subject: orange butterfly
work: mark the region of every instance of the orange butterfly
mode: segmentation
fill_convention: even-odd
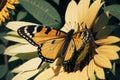
[[[50,62],[52,62],[58,57],[62,57],[64,62],[65,63],[70,61],[75,51],[81,50],[80,49],[83,44],[83,42],[85,43],[87,41],[88,37],[88,31],[73,32],[75,31],[72,29],[67,33],[60,30],[53,29],[41,26],[35,25],[30,25],[32,26],[28,25],[30,26],[25,26],[18,29],[18,31],[19,35],[26,39],[27,41],[33,45],[38,47],[38,54],[41,59],[42,59],[42,63],[44,61],[52,63]]]

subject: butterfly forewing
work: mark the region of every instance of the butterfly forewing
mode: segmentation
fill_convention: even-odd
[[[24,38],[33,45],[36,46],[38,46],[44,42],[50,40],[64,37],[66,33],[64,33],[64,32],[49,28],[47,28],[42,26],[34,25],[29,26],[31,25],[27,26],[25,26],[18,29],[18,31],[19,35],[23,37]]]

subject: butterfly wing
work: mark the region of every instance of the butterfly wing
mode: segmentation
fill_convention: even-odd
[[[48,62],[52,62],[60,55],[60,51],[64,43],[64,38],[58,38],[60,39],[55,39],[47,41],[43,43],[38,47],[38,51],[39,57],[43,59],[44,61]]]
[[[81,48],[83,44],[83,40],[84,34],[80,32],[76,33],[73,35],[73,38],[76,48],[77,51],[81,49],[79,48]]]
[[[61,51],[63,50],[63,46],[65,42],[65,38],[61,38],[59,39],[55,39],[47,41],[42,44],[38,47],[38,52],[40,57],[47,62],[52,62],[58,57],[62,57],[64,60],[64,62],[68,62],[71,58],[73,54],[75,47],[73,40],[70,41],[72,42],[70,42],[68,47],[64,54],[66,55],[61,55]]]
[[[73,38],[76,48],[77,51],[80,50],[83,45],[84,47],[84,44],[87,44],[89,42],[91,34],[90,34],[88,30],[81,32],[76,32],[73,36]]]
[[[21,37],[25,38],[28,42],[35,46],[38,46],[44,42],[50,40],[59,38],[64,37],[66,33],[64,33],[64,32],[49,28],[47,28],[42,26],[34,25],[29,26],[31,25],[27,26],[25,26],[18,29],[18,33]]]

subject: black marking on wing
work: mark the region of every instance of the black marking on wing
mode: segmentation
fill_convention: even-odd
[[[44,33],[47,34],[51,31],[51,28],[47,28],[46,32]]]
[[[53,44],[54,44],[56,40],[54,40],[50,43]]]
[[[43,28],[42,26],[38,26],[38,25],[32,25],[32,26],[24,26],[20,28],[17,30],[18,33],[22,37],[27,40],[31,44],[35,46],[38,46],[38,44],[35,43],[31,38],[34,37],[34,33],[33,32],[37,32],[37,29],[40,27]],[[38,28],[36,29],[36,28]],[[35,31],[36,30],[36,31]]]
[[[26,29],[27,33],[25,34],[29,33],[33,38],[34,34],[33,35],[34,28],[37,26],[31,26]]]
[[[37,30],[37,32],[40,32],[41,31],[43,27],[38,27]]]
[[[92,36],[91,32],[87,30],[87,31],[84,32],[84,34],[83,43],[86,44],[91,40]]]

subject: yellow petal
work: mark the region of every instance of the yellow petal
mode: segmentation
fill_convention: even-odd
[[[95,72],[97,77],[100,79],[105,79],[105,76],[103,68],[100,67],[96,65],[94,65]],[[103,63],[103,65],[104,65],[104,64]]]
[[[88,13],[87,11],[88,14],[86,18],[85,22],[88,28],[89,29],[90,29],[93,23],[93,21],[94,21],[99,10],[103,4],[102,2],[101,4],[101,0],[95,0],[91,6],[90,7]]]
[[[13,77],[12,80],[28,80],[32,77],[36,75],[39,71],[40,70],[33,70],[31,71],[21,72]]]
[[[115,60],[119,58],[119,56],[116,51],[115,51],[111,49],[107,49],[103,48],[103,49],[98,48],[97,50],[96,48],[96,52],[103,55],[104,57],[105,55],[108,59],[112,60]]]
[[[71,80],[76,80],[80,79],[80,74],[81,72],[80,71],[76,71],[73,75],[73,73],[71,74],[72,78]],[[68,80],[69,80],[69,79],[68,78]]]
[[[7,3],[6,6],[11,9],[15,9],[14,5],[13,5],[9,3]]]
[[[14,4],[19,4],[20,3],[19,0],[15,0]]]
[[[66,72],[60,72],[62,73],[58,73],[60,74],[54,77],[52,77],[54,78],[50,80],[66,80],[64,79],[68,80],[72,78],[69,78],[72,76],[69,77],[68,75],[70,74]],[[48,79],[47,78],[47,80],[48,80]]]
[[[104,45],[102,46],[101,46],[96,49],[98,51],[100,51],[103,50],[101,51],[110,50],[116,51],[114,52],[120,51],[120,47],[119,47],[115,45]]]
[[[94,57],[94,62],[98,65],[105,68],[112,68],[112,66],[110,60],[106,57],[100,54],[96,54]]]
[[[74,72],[66,73],[68,72],[62,72],[58,75],[52,78],[54,79],[51,80],[79,80],[77,79],[81,80],[80,77],[80,71],[78,71]]]
[[[44,71],[38,75],[35,79],[36,80],[48,80],[53,78],[54,76],[63,71],[63,67],[59,66],[55,66],[57,67],[52,67]]]
[[[96,40],[95,43],[99,45],[106,44],[110,44],[118,42],[120,42],[120,38],[113,36],[108,36],[108,37],[104,39]]]
[[[80,25],[85,19],[88,11],[88,9],[90,4],[90,0],[80,0],[80,2],[78,4],[78,19]]]
[[[8,11],[8,10],[6,6],[2,9],[6,12]]]
[[[9,12],[7,11],[2,11],[3,16],[6,18],[10,17],[9,16]]]
[[[68,5],[65,16],[65,21],[68,23],[73,24],[71,23],[75,24],[76,21],[77,23],[77,5],[75,1],[73,0],[71,0],[71,1]]]
[[[66,32],[70,30],[70,29],[74,29],[77,30],[76,26],[77,27],[78,26],[77,21],[78,23],[77,17],[78,19],[77,14],[77,7],[78,7],[75,1],[73,0],[71,0],[67,7],[66,13],[65,16],[65,26],[63,27],[64,31]],[[67,31],[64,30],[68,29]]]
[[[88,66],[88,75],[90,80],[95,80],[94,69],[94,62],[95,61],[91,60]]]
[[[88,80],[88,66],[85,66],[82,71],[80,75],[80,79],[78,80],[84,80],[82,79],[87,80]]]
[[[41,61],[39,57],[35,58],[34,58],[26,62],[18,67],[13,69],[12,72],[17,73],[28,71],[31,71],[37,69],[37,68]],[[33,66],[33,64],[34,64],[34,65]]]
[[[8,0],[9,3],[14,4],[19,4],[19,1],[17,0]]]
[[[1,17],[1,21],[4,22],[5,22],[5,18],[3,17]]]

